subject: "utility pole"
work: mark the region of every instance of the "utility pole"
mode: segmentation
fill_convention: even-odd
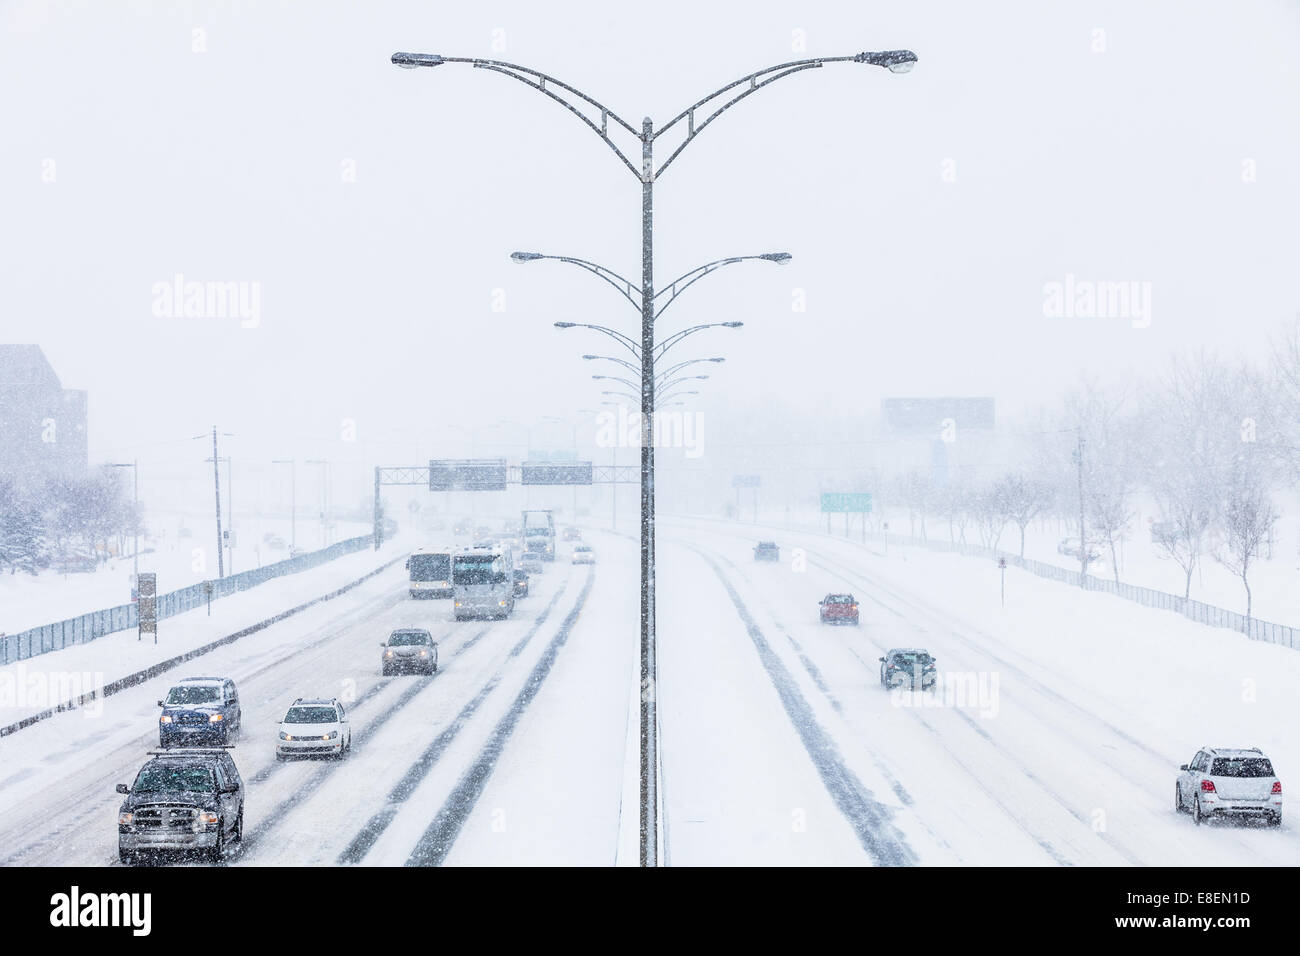
[[[273,464],[290,464],[291,468],[291,557],[296,551],[296,459],[281,459],[272,461]]]
[[[1083,482],[1083,469],[1085,441],[1080,428],[1077,440],[1077,445],[1074,457],[1077,464],[1079,500],[1079,515],[1080,537],[1079,536],[1081,575],[1080,586],[1086,589],[1086,581],[1088,552],[1085,525],[1085,504]]]
[[[217,430],[215,424],[212,429],[213,447],[213,455],[212,460],[214,467],[214,493],[216,524],[216,536],[219,578],[224,578],[224,545],[222,532],[221,517],[219,477],[219,460]]]

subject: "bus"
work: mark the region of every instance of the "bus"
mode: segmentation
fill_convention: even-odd
[[[412,598],[444,598],[453,596],[452,571],[452,553],[450,549],[427,549],[421,548],[412,554],[406,564],[409,575],[410,594]]]
[[[522,514],[522,537],[524,550],[540,554],[544,561],[555,561],[555,527],[551,510],[524,510]]]
[[[473,618],[507,618],[512,614],[514,607],[514,566],[512,549],[499,547],[474,547],[452,554],[452,573],[454,608],[454,616],[457,621]]]

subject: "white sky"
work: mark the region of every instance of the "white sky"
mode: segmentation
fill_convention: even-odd
[[[238,435],[237,456],[328,456],[354,469],[469,451],[438,425],[569,416],[602,400],[580,353],[607,350],[595,334],[551,329],[555,319],[635,325],[636,315],[610,288],[560,264],[511,265],[513,248],[581,255],[638,278],[640,186],[600,141],[555,104],[505,77],[460,66],[405,72],[388,63],[396,50],[503,59],[544,70],[586,91],[632,122],[667,119],[712,89],[772,62],[873,49],[912,48],[921,60],[908,76],[849,63],[787,78],[740,104],[690,146],[656,186],[658,280],[719,256],[788,249],[795,264],[739,266],[703,281],[675,305],[666,323],[743,319],[745,330],[698,335],[678,356],[726,354],[699,407],[781,404],[831,415],[874,411],[884,395],[995,395],[1003,414],[1056,395],[1082,373],[1147,373],[1186,345],[1256,356],[1300,308],[1294,269],[1300,258],[1300,6],[1293,2],[737,3],[153,3],[2,3],[0,8],[0,340],[41,344],[66,386],[90,390],[92,459],[137,455],[189,461],[183,439],[217,425]],[[262,322],[154,317],[151,287],[179,272],[188,279],[260,282]],[[1043,284],[1066,277],[1151,283],[1152,323],[1044,317]],[[343,418],[357,421],[358,444],[337,441]],[[807,312],[791,311],[794,288],[806,290]],[[492,312],[493,289],[505,290],[506,312]],[[205,30],[206,52],[193,52],[193,29]],[[791,50],[796,30],[806,34],[806,52]]]

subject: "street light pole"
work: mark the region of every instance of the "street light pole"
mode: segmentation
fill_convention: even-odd
[[[138,589],[139,524],[140,520],[139,505],[138,458],[129,463],[110,463],[107,467],[120,468],[131,468],[133,472],[133,519],[132,523],[133,531],[133,589]]]
[[[296,551],[296,458],[284,459],[273,460],[272,464],[290,464],[291,468],[291,558]]]
[[[653,123],[647,116],[642,123],[642,271],[641,294],[641,537],[640,676],[640,865],[657,866],[659,862],[658,831],[658,725],[656,705],[655,552],[654,474],[655,458],[653,423],[655,387],[654,370],[655,346],[654,331],[653,212]]]
[[[391,63],[405,69],[461,64],[508,76],[558,102],[596,134],[641,182],[642,280],[639,303],[629,282],[595,264],[569,259],[613,285],[641,312],[640,349],[632,338],[601,327],[589,326],[610,335],[635,354],[641,365],[641,572],[642,576],[640,654],[641,675],[640,732],[640,861],[643,866],[659,865],[657,714],[655,706],[655,608],[654,583],[655,523],[653,421],[656,385],[653,364],[676,341],[707,326],[698,326],[656,345],[654,333],[655,307],[653,248],[653,183],[700,133],[737,103],[780,79],[833,63],[853,63],[884,67],[895,73],[908,73],[918,58],[911,51],[895,50],[785,62],[751,73],[710,93],[656,130],[650,117],[642,120],[639,136],[635,127],[591,97],[560,80],[533,69],[503,61],[400,52],[392,55]],[[654,165],[653,140],[674,127],[685,136],[657,170]],[[641,168],[609,136],[620,131],[640,140]],[[511,257],[522,262],[543,256],[518,252]],[[674,300],[678,290],[674,282],[664,308]],[[576,323],[556,323],[561,329]],[[730,328],[741,323],[720,323]]]

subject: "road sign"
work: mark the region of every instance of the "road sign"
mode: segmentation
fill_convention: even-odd
[[[881,400],[886,427],[896,432],[919,434],[945,433],[949,426],[958,433],[970,429],[993,429],[995,424],[995,403],[992,397],[939,397],[935,398],[888,398]]]
[[[524,461],[520,465],[521,485],[591,485],[593,481],[593,466],[591,461],[577,461],[565,463],[554,461]]]
[[[506,487],[507,467],[505,459],[478,459],[474,460],[431,460],[429,466],[429,491],[504,491]]]
[[[757,475],[734,475],[732,479],[732,484],[734,488],[756,488],[761,486],[761,476]]]
[[[872,509],[871,495],[867,493],[822,493],[821,498],[821,513],[869,513]]]

